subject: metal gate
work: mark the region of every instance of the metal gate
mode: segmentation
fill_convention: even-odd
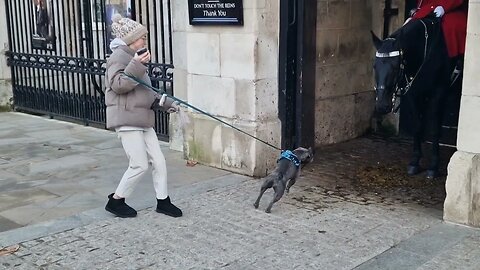
[[[173,69],[172,56],[171,5],[170,0],[157,0],[153,1],[141,0],[17,0],[15,1],[5,1],[9,39],[9,50],[6,54],[11,68],[14,104],[16,110],[45,115],[58,118],[79,121],[86,125],[105,126],[104,78],[106,59],[110,53],[109,44],[113,38],[110,32],[111,17],[115,13],[120,13],[142,23],[149,29],[148,47],[152,55],[152,60],[148,70],[154,85],[173,94]],[[168,114],[159,111],[156,116],[156,131],[161,139],[168,140]]]

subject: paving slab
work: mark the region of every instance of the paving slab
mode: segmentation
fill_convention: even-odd
[[[0,194],[0,231],[69,216],[100,207],[106,203],[108,194],[114,191],[129,163],[115,132],[26,114],[14,113],[0,113]],[[167,143],[160,141],[167,163],[170,189],[176,188],[224,175],[232,175],[228,172],[200,165],[193,167],[187,167],[182,153],[170,150]],[[150,175],[141,181],[130,199],[134,201],[147,200],[150,195],[150,204],[154,203],[153,185]]]
[[[214,180],[174,190],[178,205],[182,207],[185,215],[181,218],[172,218],[156,213],[151,206],[139,211],[138,217],[130,219],[92,217],[82,225],[81,219],[86,220],[86,215],[70,220],[70,230],[66,221],[48,224],[50,228],[64,224],[58,232],[44,232],[42,237],[31,236],[20,241],[20,251],[8,257],[0,257],[0,263],[5,266],[24,265],[48,269],[102,269],[114,267],[118,269],[422,269],[430,269],[434,266],[441,270],[453,265],[472,264],[471,260],[480,261],[472,256],[455,256],[449,252],[458,254],[459,250],[472,249],[478,244],[479,231],[447,224],[432,216],[422,214],[424,210],[414,205],[397,205],[387,208],[380,204],[362,205],[349,202],[327,204],[327,211],[306,209],[291,196],[295,190],[274,207],[271,214],[263,212],[268,200],[262,200],[259,210],[252,207],[260,183],[252,178],[223,176]],[[23,228],[0,234],[0,238],[13,240]],[[436,257],[442,255],[450,259],[444,262]]]

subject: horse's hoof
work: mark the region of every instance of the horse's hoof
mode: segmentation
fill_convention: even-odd
[[[432,180],[436,178],[437,176],[438,178],[438,172],[435,170],[427,170],[426,177],[428,180]]]
[[[409,165],[407,169],[408,176],[409,175],[415,175],[419,173],[420,171],[420,166]]]

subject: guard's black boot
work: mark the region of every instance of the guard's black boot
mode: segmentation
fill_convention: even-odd
[[[157,199],[157,205],[156,212],[161,213],[174,217],[180,217],[182,216],[182,212],[179,208],[172,204],[169,197],[165,198],[167,199],[160,200],[162,199]]]
[[[108,211],[119,217],[125,218],[126,217],[134,217],[137,215],[137,211],[125,203],[125,198],[119,199],[114,199],[113,197],[114,193],[113,193],[108,196],[109,200],[105,208]]]

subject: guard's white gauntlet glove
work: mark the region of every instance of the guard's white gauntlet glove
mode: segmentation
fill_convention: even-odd
[[[438,18],[442,17],[445,13],[445,11],[443,7],[442,6],[438,6],[434,9],[434,13],[437,18]]]
[[[179,111],[180,107],[179,108],[179,103],[176,101],[172,103],[170,107],[170,108],[167,109],[167,112],[170,113],[174,113]]]

